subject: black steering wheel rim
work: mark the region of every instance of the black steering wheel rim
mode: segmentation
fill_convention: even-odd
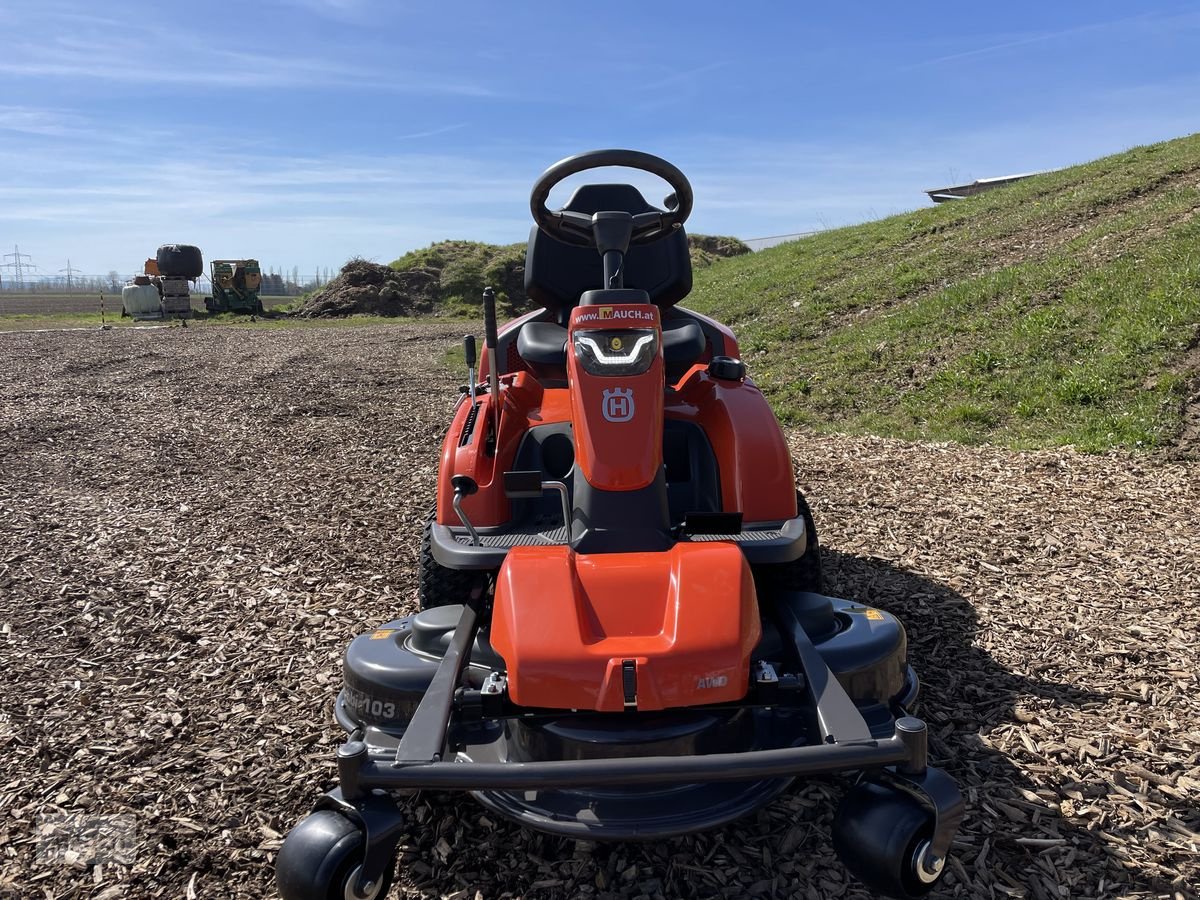
[[[552,211],[545,204],[552,189],[569,176],[595,168],[620,167],[637,169],[660,177],[671,186],[677,203],[671,209],[641,216],[656,218],[653,223],[646,219],[635,230],[630,244],[652,243],[671,234],[689,218],[693,205],[693,191],[688,179],[676,166],[661,158],[645,152],[619,149],[609,149],[584,152],[560,160],[545,170],[535,183],[531,192],[530,207],[533,218],[540,230],[557,239],[578,245],[595,245],[589,236],[577,228],[564,229],[564,211]]]

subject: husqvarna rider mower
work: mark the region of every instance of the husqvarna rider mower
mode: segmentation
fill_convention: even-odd
[[[766,806],[798,777],[844,774],[853,780],[835,818],[833,841],[854,875],[884,895],[921,896],[938,881],[962,814],[962,796],[948,776],[927,764],[926,726],[909,714],[919,692],[901,623],[885,612],[824,594],[813,517],[795,488],[787,443],[763,395],[748,376],[730,330],[679,305],[693,282],[684,225],[693,205],[692,187],[675,166],[642,152],[607,150],[573,156],[547,169],[533,189],[524,285],[541,308],[496,330],[495,300],[485,291],[486,356],[476,385],[473,338],[466,341],[471,383],[462,389],[441,452],[437,500],[421,547],[421,610],[354,639],[347,652],[335,717],[349,735],[336,754],[340,784],[289,834],[277,858],[277,884],[285,900],[382,898],[391,880],[395,847],[405,827],[403,797],[418,789],[467,790],[485,807],[529,827],[580,840],[659,838],[715,827]],[[666,180],[674,191],[659,210],[628,184],[585,184],[556,212],[544,204],[552,188],[569,175],[609,165],[645,170]]]

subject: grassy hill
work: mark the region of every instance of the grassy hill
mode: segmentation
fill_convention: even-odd
[[[722,319],[737,331],[745,359],[784,420],[818,429],[1035,447],[1072,443],[1087,449],[1163,446],[1179,439],[1200,363],[1200,134],[1037,177],[988,194],[819,235],[699,270],[687,305]]]

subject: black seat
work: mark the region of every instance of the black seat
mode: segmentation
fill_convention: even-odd
[[[596,249],[566,244],[532,226],[527,247],[524,280],[527,296],[547,309],[560,324],[566,324],[567,316],[584,292],[604,287],[602,260]],[[675,304],[691,291],[692,271],[686,233],[681,227],[669,236],[651,243],[631,246],[623,259],[623,287],[645,290],[651,302],[665,309]],[[562,209],[589,214],[604,211],[626,211],[634,215],[654,210],[634,186],[619,184],[593,184],[579,187]]]
[[[605,290],[601,255],[593,248],[573,246],[544,233],[535,225],[531,230],[527,250],[524,276],[527,295],[546,309],[536,320],[525,323],[516,335],[516,353],[538,377],[562,380],[566,378],[566,326],[571,309],[578,305],[584,292],[592,292],[599,303],[651,302],[663,309],[663,349],[668,381],[674,382],[706,349],[706,339],[701,326],[691,319],[668,319],[665,312],[691,291],[692,272],[686,232],[681,228],[659,241],[629,247],[621,267],[625,291],[630,297],[615,297],[613,290]],[[634,215],[655,210],[634,186],[622,184],[595,184],[578,187],[563,209],[590,214],[602,211],[626,211]]]
[[[517,337],[517,351],[521,358],[532,366],[557,368],[561,370],[566,365],[566,351],[567,329],[555,323],[536,321],[529,321],[522,326]]]
[[[706,341],[703,331],[697,322],[676,319],[663,321],[663,351],[667,381],[672,383],[678,380],[705,351]]]

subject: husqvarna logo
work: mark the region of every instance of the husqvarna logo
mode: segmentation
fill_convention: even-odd
[[[628,421],[633,417],[635,410],[632,388],[613,388],[603,390],[602,405],[602,412],[605,419],[611,422],[623,422]]]

